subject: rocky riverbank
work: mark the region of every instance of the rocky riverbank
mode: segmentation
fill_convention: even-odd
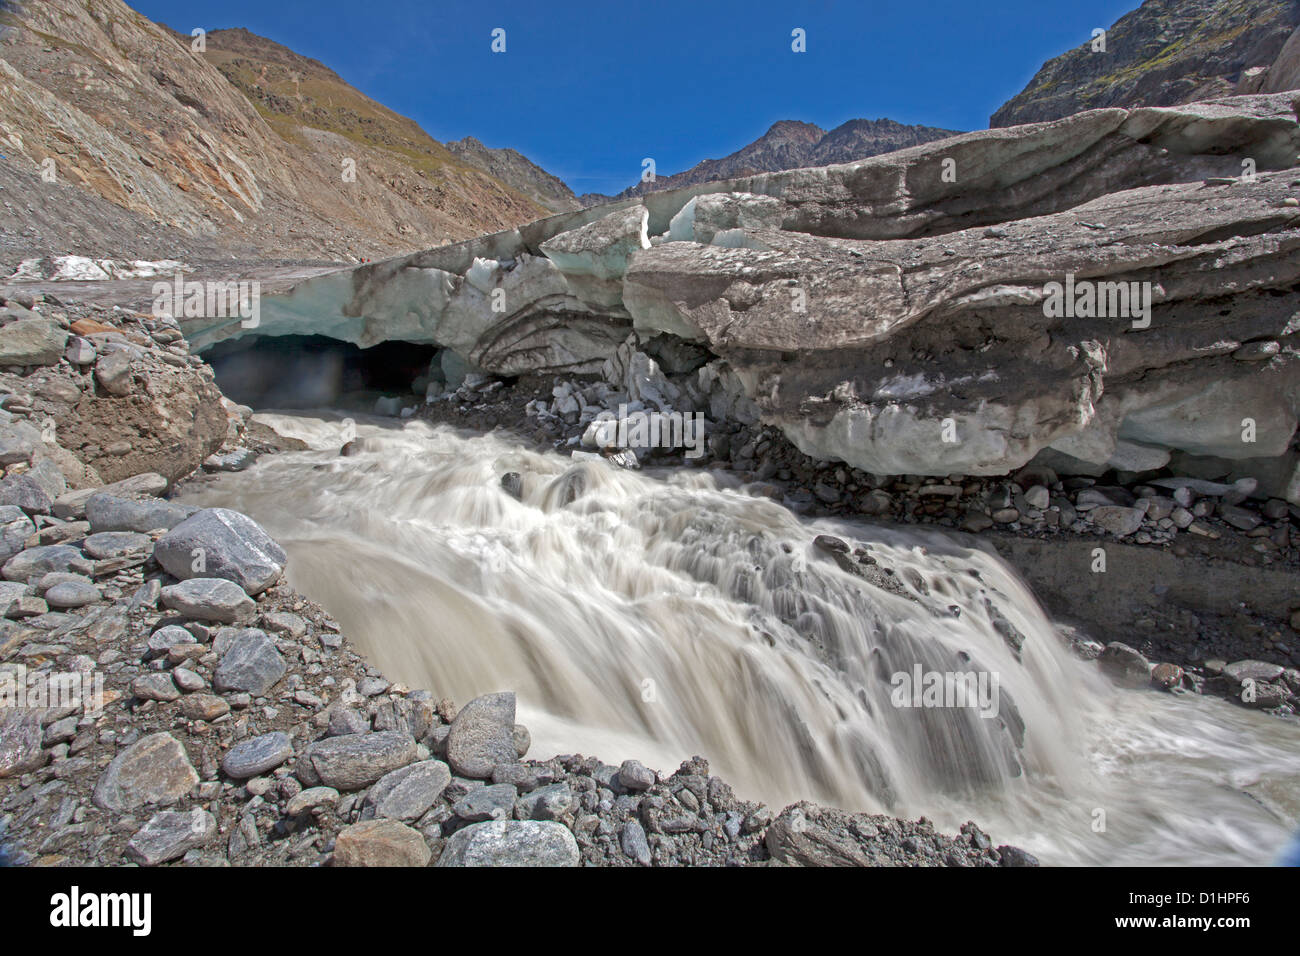
[[[136,314],[50,300],[7,303],[0,348],[14,348],[12,331],[38,326],[43,350],[4,354],[6,475],[1,481],[0,693],[0,838],[7,863],[43,865],[143,864],[250,865],[1033,865],[1032,856],[995,842],[972,823],[950,836],[930,825],[798,804],[778,812],[740,798],[696,756],[671,773],[659,773],[631,759],[616,767],[578,754],[529,761],[529,731],[515,722],[515,695],[502,691],[457,706],[430,691],[393,684],[353,651],[330,615],[284,582],[285,554],[251,518],[223,509],[198,510],[165,499],[177,479],[198,468],[240,470],[257,453],[287,446],[221,397],[168,322]],[[156,434],[180,419],[159,389],[180,374],[195,376],[187,437],[161,458],[147,440],[121,451],[87,439],[68,423],[101,407],[139,410],[158,419],[141,434]],[[135,461],[164,462],[169,474],[138,470]]]

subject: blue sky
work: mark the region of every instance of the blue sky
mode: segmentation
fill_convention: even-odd
[[[654,157],[660,176],[679,171],[707,158],[719,158],[755,139],[778,119],[800,119],[829,129],[851,118],[881,118],[963,130],[986,128],[990,114],[1025,85],[1043,62],[1089,39],[1093,27],[1108,27],[1139,0],[810,0],[802,2],[670,0],[635,2],[404,0],[127,0],[141,13],[181,31],[242,26],[323,62],[364,93],[414,120],[441,142],[473,135],[491,147],[513,147],[567,182],[577,192],[616,192],[638,180],[643,157]],[[491,52],[491,32],[506,29],[506,53]],[[807,52],[791,51],[791,31],[806,30]]]

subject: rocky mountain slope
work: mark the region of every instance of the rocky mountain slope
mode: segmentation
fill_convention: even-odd
[[[426,247],[529,221],[549,211],[517,190],[452,154],[412,123],[363,96],[323,66],[242,30],[218,31],[206,37],[206,53],[192,52],[189,39],[149,21],[118,0],[52,1],[17,5],[2,15],[8,28],[0,40],[0,135],[7,165],[54,179],[201,243],[250,246],[265,256],[343,260]],[[128,217],[121,217],[118,255],[134,255]],[[26,249],[27,255],[75,252],[63,245]],[[64,218],[75,221],[84,202],[76,199]]]
[[[991,118],[991,127],[1002,127],[1061,118],[1090,108],[1173,105],[1237,93],[1278,92],[1300,88],[1300,3],[1295,0],[1146,0],[1139,9],[1123,17],[1107,30],[1104,52],[1093,50],[1091,38],[1044,65],[1023,92],[1001,107]]]
[[[517,151],[509,148],[489,148],[471,135],[461,140],[448,142],[445,147],[454,155],[474,166],[484,170],[548,210],[555,212],[571,211],[582,208],[582,204],[564,182],[533,163]]]
[[[721,159],[703,161],[683,172],[659,177],[652,183],[638,183],[618,194],[616,198],[623,199],[648,193],[769,172],[850,162],[956,135],[955,131],[915,125],[905,125],[889,119],[853,119],[827,132],[813,124],[789,120],[776,122],[756,141]],[[586,194],[581,199],[588,207],[611,199],[600,194]]]

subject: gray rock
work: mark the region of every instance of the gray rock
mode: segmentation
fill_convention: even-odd
[[[50,572],[55,571],[89,575],[93,572],[93,565],[82,554],[79,549],[66,545],[50,545],[29,548],[11,557],[5,564],[2,572],[5,579],[12,581],[26,581],[39,578]]]
[[[568,828],[559,823],[544,821],[493,821],[473,824],[457,831],[448,839],[437,867],[568,867],[580,865],[580,855],[576,840]]]
[[[177,611],[189,618],[231,624],[249,622],[256,615],[256,604],[235,582],[222,578],[195,577],[163,588],[160,595],[163,605]]]
[[[151,549],[153,544],[152,539],[144,533],[116,531],[95,533],[86,537],[81,546],[83,551],[91,557],[100,560],[118,557]]]
[[[20,507],[12,506],[0,506],[0,561],[6,561],[11,557],[24,549],[26,541],[35,531],[35,525]]]
[[[117,756],[100,776],[94,791],[93,802],[101,809],[128,813],[144,805],[167,805],[175,802],[187,795],[199,779],[181,743],[167,733],[155,733],[139,740]]]
[[[182,856],[190,850],[205,846],[217,836],[217,824],[214,815],[202,809],[196,808],[186,812],[163,811],[153,815],[143,828],[138,831],[125,848],[127,856],[144,866],[154,866]]]
[[[133,383],[132,366],[132,353],[125,349],[120,349],[99,356],[95,368],[95,379],[105,392],[110,395],[120,397],[127,395],[131,392]]]
[[[649,866],[652,858],[645,831],[641,824],[637,820],[633,819],[628,821],[622,826],[620,834],[620,846],[625,855],[642,866]]]
[[[517,795],[516,788],[510,784],[494,784],[488,786],[476,787],[454,804],[452,810],[460,818],[469,821],[503,820],[511,818]]]
[[[265,734],[237,744],[226,753],[221,762],[221,768],[230,777],[237,779],[250,778],[274,769],[293,757],[293,741],[287,733],[277,731]]]
[[[427,760],[406,766],[386,774],[376,782],[367,794],[363,810],[363,818],[385,818],[403,821],[417,820],[430,809],[451,781],[451,772],[445,763],[435,760]]]
[[[369,718],[356,709],[347,707],[335,707],[330,713],[327,729],[328,736],[338,736],[368,733],[371,727]]]
[[[28,596],[32,593],[32,586],[22,582],[2,581],[0,585],[0,613],[7,614],[11,605],[21,597]]]
[[[460,775],[477,779],[487,779],[498,764],[515,763],[518,759],[514,738],[516,699],[513,691],[486,695],[473,699],[461,709],[451,724],[447,742],[447,760],[454,772]]]
[[[191,632],[177,625],[167,625],[153,632],[147,640],[147,645],[150,656],[164,656],[171,647],[180,644],[195,643],[195,638]]]
[[[1218,509],[1218,516],[1228,524],[1242,531],[1252,531],[1261,524],[1263,519],[1259,514],[1238,506],[1226,504],[1221,504]]]
[[[63,355],[69,333],[51,319],[37,317],[24,318],[0,328],[0,366],[45,366],[58,364]]]
[[[131,691],[138,699],[165,702],[173,701],[181,697],[181,692],[177,687],[169,673],[161,672],[142,675],[134,679],[131,684]]]
[[[287,554],[256,522],[241,513],[221,508],[213,508],[198,512],[175,526],[155,544],[155,555],[160,565],[177,578],[206,577],[226,578],[236,583],[250,595],[256,595],[280,579],[287,561]],[[202,570],[195,570],[195,551],[202,557]]]
[[[324,785],[343,791],[357,790],[371,785],[387,774],[413,762],[417,756],[416,742],[408,735],[400,732],[377,732],[375,733],[329,737],[311,744],[306,748],[299,766],[299,779],[307,786]]]
[[[1281,665],[1255,660],[1240,660],[1227,665],[1223,668],[1222,675],[1234,684],[1241,684],[1248,680],[1254,681],[1258,683],[1277,681],[1281,676],[1284,669]]]
[[[142,533],[161,528],[170,530],[197,511],[193,507],[180,505],[152,497],[130,498],[108,493],[99,493],[91,496],[85,503],[85,514],[90,523],[91,529],[95,533],[118,532],[129,532]]]
[[[40,431],[25,421],[17,421],[0,426],[0,465],[6,466],[22,462],[30,462],[34,455],[43,445]]]
[[[50,514],[55,497],[29,473],[6,476],[0,480],[0,505],[16,506],[29,515]]]
[[[516,807],[516,818],[523,820],[545,820],[558,821],[572,817],[577,809],[577,799],[568,784],[558,783],[539,788],[519,798]]]
[[[643,766],[638,760],[626,760],[620,767],[618,773],[618,779],[622,786],[630,791],[637,792],[649,789],[657,781],[654,772]]]
[[[40,711],[6,707],[0,709],[0,779],[21,775],[44,766],[48,759],[48,754],[42,750],[43,737]]]
[[[1142,509],[1119,506],[1104,505],[1095,507],[1087,513],[1089,520],[1106,531],[1118,537],[1124,537],[1134,533],[1139,529],[1146,514]]]
[[[261,698],[283,677],[287,667],[273,640],[261,630],[247,629],[240,632],[234,637],[217,666],[214,678],[214,685],[219,692],[242,691]]]
[[[102,596],[100,590],[88,580],[71,580],[58,583],[45,590],[44,597],[49,607],[59,609],[82,607],[100,600]]]
[[[96,347],[89,341],[79,336],[73,336],[69,339],[63,356],[72,364],[81,366],[93,363],[97,355]]]
[[[1118,680],[1136,686],[1146,685],[1150,679],[1151,665],[1147,658],[1132,647],[1119,642],[1110,642],[1097,658],[1100,666]]]

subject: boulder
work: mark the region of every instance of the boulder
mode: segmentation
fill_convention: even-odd
[[[255,697],[265,696],[286,673],[287,666],[274,641],[262,631],[255,629],[246,629],[237,633],[225,649],[217,666],[214,676],[214,685],[219,692],[246,692]]]
[[[236,583],[222,578],[190,578],[179,583],[162,588],[160,596],[163,604],[191,619],[231,624],[249,622],[256,614],[256,604]]]
[[[94,789],[93,802],[104,811],[130,812],[147,805],[169,805],[185,797],[199,780],[182,744],[168,733],[155,733],[141,739],[117,755],[101,775]]]
[[[437,867],[571,867],[580,865],[580,853],[572,832],[560,823],[545,821],[490,821],[467,826],[455,832],[447,841]]]
[[[195,577],[225,578],[239,585],[247,594],[255,596],[280,579],[287,561],[287,554],[253,519],[229,509],[213,508],[198,512],[176,525],[155,544],[155,557],[168,572],[182,580]]]
[[[451,724],[447,742],[447,760],[454,772],[462,776],[478,779],[488,779],[498,764],[514,764],[518,759],[514,739],[516,700],[513,691],[481,696],[472,700],[461,709]]]
[[[339,832],[335,842],[333,862],[337,866],[360,867],[425,867],[429,862],[432,853],[420,832],[395,820],[380,819],[352,824]]]

